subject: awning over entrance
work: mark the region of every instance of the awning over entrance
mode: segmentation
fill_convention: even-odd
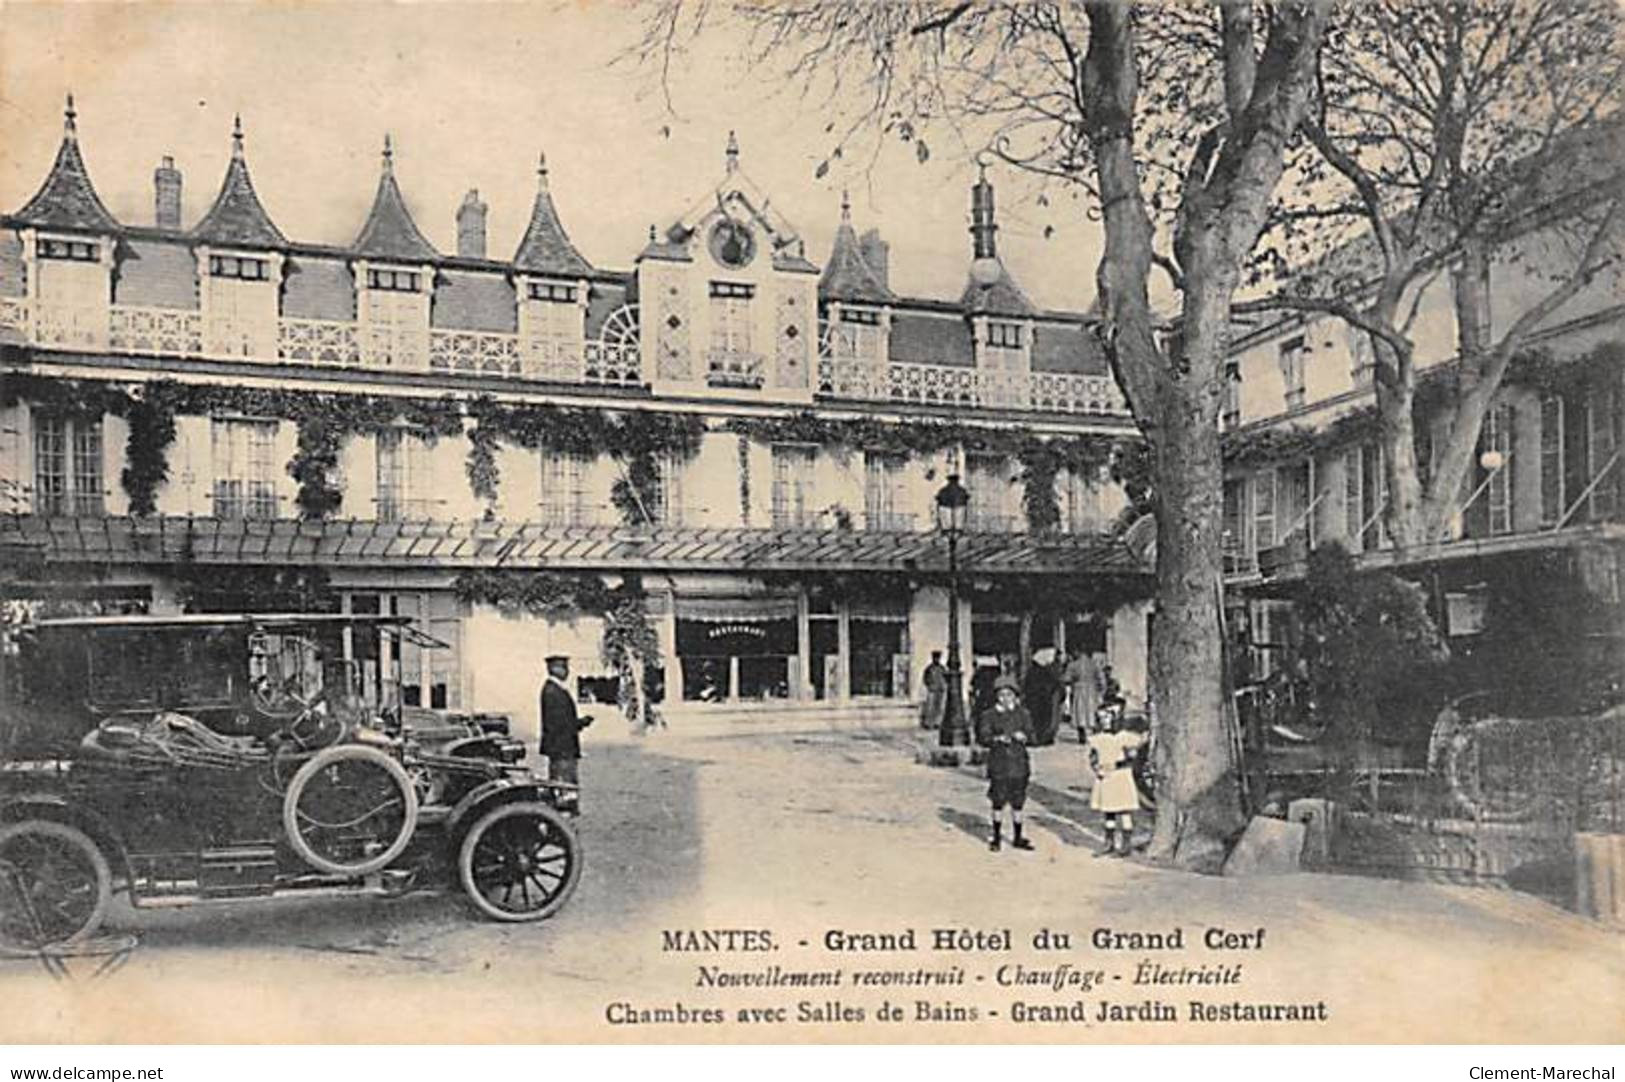
[[[797,614],[797,600],[793,597],[703,598],[687,598],[679,596],[675,600],[675,612],[678,619],[724,624],[742,621],[756,622],[795,618]]]
[[[947,545],[941,534],[927,531],[882,532],[802,529],[573,527],[477,522],[267,521],[174,517],[56,517],[22,515],[0,518],[0,546],[25,546],[46,564],[155,565],[307,564],[333,568],[575,568],[750,571],[849,570],[944,571],[947,565]],[[1150,573],[1152,567],[1121,542],[1101,536],[970,534],[959,541],[959,563],[964,571],[1133,575]]]

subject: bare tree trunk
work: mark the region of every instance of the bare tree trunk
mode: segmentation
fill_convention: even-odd
[[[1382,380],[1377,381],[1376,397],[1380,446],[1384,449],[1384,466],[1388,488],[1387,505],[1382,514],[1392,542],[1401,555],[1428,542],[1435,534],[1429,534],[1424,511],[1424,495],[1416,455],[1414,405],[1415,394],[1414,375],[1408,369],[1390,385]],[[1377,347],[1379,356],[1387,349],[1386,345]]]
[[[1243,825],[1231,744],[1224,724],[1218,586],[1221,580],[1221,460],[1216,419],[1217,403],[1204,381],[1192,379],[1169,385],[1157,407],[1158,426],[1155,448],[1160,505],[1181,511],[1158,516],[1158,559],[1157,622],[1150,667],[1151,686],[1155,689],[1159,779],[1158,812],[1149,856],[1194,871],[1216,871],[1222,863],[1229,841]]]
[[[1441,446],[1435,451],[1435,474],[1431,477],[1424,518],[1441,528],[1449,521],[1475,461],[1483,420],[1500,381],[1500,372],[1486,373],[1492,350],[1491,338],[1488,253],[1483,243],[1474,240],[1464,246],[1461,267],[1454,276],[1453,291],[1458,341],[1458,367],[1456,393]],[[1509,340],[1506,344],[1509,350],[1515,344]]]
[[[1184,273],[1183,344],[1178,355],[1165,355],[1155,340],[1147,287],[1154,239],[1132,146],[1138,69],[1130,10],[1109,1],[1087,4],[1091,34],[1080,87],[1094,152],[1106,238],[1098,275],[1108,357],[1154,454],[1158,532],[1157,626],[1150,665],[1159,761],[1158,811],[1150,856],[1188,870],[1216,871],[1244,822],[1238,796],[1235,759],[1225,722],[1218,612],[1222,567],[1222,468],[1217,420],[1229,347],[1231,304],[1243,261],[1254,246],[1281,171],[1285,144],[1300,121],[1326,5],[1283,10],[1261,56],[1255,54],[1248,5],[1234,1],[1222,6],[1228,123],[1204,135],[1190,168],[1174,239],[1175,256]]]

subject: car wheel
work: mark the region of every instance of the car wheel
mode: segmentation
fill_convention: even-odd
[[[549,916],[562,906],[580,882],[583,849],[574,830],[556,810],[542,803],[522,802],[500,805],[477,820],[464,837],[459,851],[458,866],[460,882],[471,903],[490,919],[507,922],[537,921]]]
[[[91,838],[75,827],[50,820],[27,820],[0,826],[0,954],[34,954],[50,946],[79,941],[93,934],[102,920],[111,897],[111,874],[108,862]]]
[[[349,743],[324,749],[303,765],[291,780],[283,801],[283,824],[290,846],[311,866],[334,875],[363,875],[380,870],[397,858],[410,842],[420,810],[417,789],[401,764],[378,748]]]

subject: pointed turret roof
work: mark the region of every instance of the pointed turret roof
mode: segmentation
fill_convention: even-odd
[[[972,213],[973,261],[966,286],[960,302],[970,315],[992,314],[1021,316],[1035,314],[1036,308],[1014,281],[997,253],[994,189],[986,179],[986,165],[980,165],[978,181],[972,188]]]
[[[820,277],[819,290],[821,296],[874,303],[890,303],[897,299],[882,277],[866,260],[851,221],[850,202],[847,193],[843,192],[840,224],[836,233],[830,257]]]
[[[386,134],[384,144],[380,179],[371,211],[352,247],[362,255],[405,261],[430,261],[438,258],[438,254],[416,225],[405,205],[393,173],[392,139]]]
[[[67,97],[64,115],[64,135],[50,173],[33,198],[17,213],[16,217],[37,224],[61,228],[112,231],[120,226],[96,194],[80,153],[76,130],[76,113],[71,92]]]
[[[978,282],[974,268],[961,297],[961,305],[972,315],[999,315],[1024,316],[1037,313],[1036,307],[1015,282],[1001,261],[992,256],[997,272],[991,283],[984,285]]]
[[[578,276],[592,273],[592,267],[570,241],[561,223],[550,195],[545,154],[539,156],[537,192],[530,221],[512,261],[519,269],[563,276]]]
[[[257,197],[246,163],[241,118],[237,117],[234,122],[232,155],[220,190],[212,206],[192,231],[193,237],[221,243],[272,247],[286,244],[285,237],[271,220]]]

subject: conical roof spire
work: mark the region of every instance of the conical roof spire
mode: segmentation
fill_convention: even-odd
[[[371,211],[352,247],[361,254],[388,259],[417,262],[438,259],[438,253],[418,228],[406,207],[393,173],[393,148],[391,136],[385,134],[380,177]]]
[[[830,257],[821,275],[819,285],[820,295],[829,298],[882,304],[894,301],[896,296],[889,288],[883,275],[867,261],[852,224],[849,194],[843,190],[841,208],[841,221],[836,233]]]
[[[240,116],[234,118],[231,156],[221,188],[212,206],[192,231],[194,237],[222,244],[272,247],[285,245],[286,239],[272,221],[257,197],[246,162],[242,124]]]
[[[63,137],[50,173],[32,199],[15,216],[31,223],[54,227],[101,231],[112,231],[119,228],[118,223],[100,200],[89,177],[79,149],[76,126],[77,115],[72,94],[66,96]]]
[[[549,192],[546,156],[539,154],[537,192],[530,221],[512,260],[519,269],[563,276],[578,276],[592,273],[592,267],[573,245],[562,225]]]
[[[739,165],[739,145],[734,131],[730,129],[725,154],[725,167],[726,173],[731,174],[737,172]]]

